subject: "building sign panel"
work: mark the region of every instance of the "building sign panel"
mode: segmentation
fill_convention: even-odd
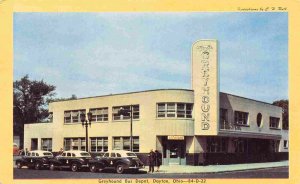
[[[178,136],[172,135],[174,136],[168,136],[167,139],[170,140],[184,140],[184,136]]]
[[[217,135],[218,129],[218,104],[219,98],[218,77],[217,40],[200,40],[193,44],[192,51],[192,87],[194,91],[195,127],[195,134],[199,135],[203,134],[208,135]]]

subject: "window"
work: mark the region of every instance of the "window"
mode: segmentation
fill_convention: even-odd
[[[248,151],[248,140],[246,139],[235,139],[234,142],[235,153],[247,153]]]
[[[64,123],[76,123],[80,122],[80,114],[82,113],[86,113],[86,111],[84,110],[73,110],[71,111],[65,111],[64,114]]]
[[[41,149],[45,151],[52,151],[52,138],[42,138],[41,141]]]
[[[108,108],[106,107],[107,108],[102,108],[90,109],[90,112],[92,112],[92,121],[95,122],[108,121]]]
[[[284,140],[284,148],[287,149],[288,149],[288,141],[286,140]]]
[[[72,150],[78,150],[85,151],[86,144],[85,142],[85,138],[65,138],[64,141],[64,149],[65,151]]]
[[[125,150],[130,151],[130,137],[113,137],[113,149],[120,150]],[[134,136],[133,139],[133,144],[132,148],[133,152],[139,152],[139,137]]]
[[[247,125],[248,123],[248,114],[247,112],[235,111],[234,114],[235,123],[238,125]]]
[[[175,117],[176,116],[175,111],[175,103],[168,103],[166,104],[167,110],[167,114],[166,112],[167,117]]]
[[[274,128],[278,129],[279,127],[279,122],[280,118],[272,117],[271,116],[269,120],[270,120],[269,126],[271,127],[269,128]]]
[[[193,104],[181,103],[158,103],[157,106],[157,117],[160,118],[168,117],[171,118],[192,118],[192,114]]]
[[[215,153],[220,152],[226,152],[227,150],[226,140],[225,138],[217,137],[207,137],[207,151],[212,153],[215,152]]]
[[[130,116],[131,106],[119,106],[117,107],[113,107],[113,120],[126,120],[130,119]],[[140,115],[139,109],[139,105],[132,105],[132,118],[135,119],[139,119],[139,113]],[[122,115],[118,113],[120,112],[119,111],[122,107],[125,113],[126,111],[127,113]]]
[[[90,138],[91,145],[90,150],[92,152],[104,152],[108,151],[108,138],[106,137],[93,137],[95,138]]]
[[[220,128],[223,129],[229,129],[228,118],[228,113],[227,109],[221,108],[220,109],[220,115],[219,113],[220,119]]]

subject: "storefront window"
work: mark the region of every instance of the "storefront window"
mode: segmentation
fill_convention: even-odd
[[[213,153],[223,152],[227,152],[227,147],[226,140],[225,138],[217,137],[208,137],[207,140],[207,151]]]

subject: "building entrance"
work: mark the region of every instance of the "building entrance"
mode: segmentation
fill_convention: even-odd
[[[33,150],[37,150],[38,148],[38,139],[36,138],[32,138],[31,141],[31,148],[29,149]]]
[[[173,137],[167,136],[166,137],[162,137],[163,155],[163,164],[166,165],[185,165],[186,163],[186,158],[185,153],[186,145],[185,140],[183,136],[179,138],[174,136]],[[176,138],[179,139],[181,140],[176,140]]]

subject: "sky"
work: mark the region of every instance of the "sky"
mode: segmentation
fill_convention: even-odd
[[[262,101],[271,103],[276,100],[288,98],[288,13],[225,13],[176,12],[172,13],[14,13],[14,80],[18,80],[27,74],[31,80],[43,80],[47,83],[56,86],[56,98],[67,98],[75,94],[78,98],[156,89],[174,88],[191,89],[191,46],[198,39],[217,39],[219,44],[219,65],[220,69],[219,80],[220,91]]]

